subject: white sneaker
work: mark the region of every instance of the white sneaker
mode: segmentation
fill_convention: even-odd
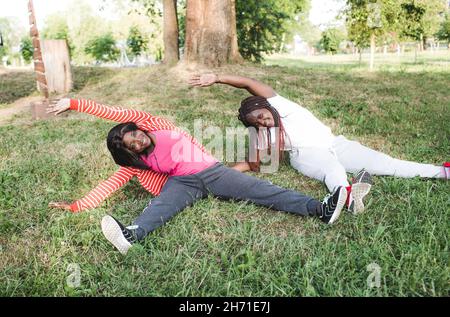
[[[353,178],[351,189],[349,200],[349,205],[348,210],[354,214],[358,214],[364,211],[365,206],[364,205],[363,199],[369,192],[373,183],[371,175],[363,169]]]
[[[101,225],[102,231],[107,240],[111,242],[121,253],[125,255],[131,247],[136,241],[136,237],[133,233],[133,231],[125,227],[117,220],[111,216],[107,215],[102,218]]]

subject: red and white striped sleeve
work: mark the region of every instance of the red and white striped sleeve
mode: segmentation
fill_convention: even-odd
[[[135,174],[131,168],[122,167],[109,178],[101,183],[91,191],[83,198],[78,200],[71,204],[71,211],[76,212],[81,211],[85,209],[89,209],[97,207],[98,205],[114,192],[128,182]]]
[[[140,170],[140,172],[136,175],[140,183],[144,188],[155,196],[158,196],[161,192],[162,188],[165,184],[167,182],[168,178],[167,174],[161,173],[156,172],[151,170]]]
[[[70,109],[80,112],[86,113],[102,118],[122,123],[127,122],[137,122],[151,119],[153,116],[149,113],[143,111],[131,109],[125,109],[121,107],[113,106],[109,106],[97,103],[91,100],[79,99],[70,99]]]

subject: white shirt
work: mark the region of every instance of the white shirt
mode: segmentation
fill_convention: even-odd
[[[303,107],[281,96],[277,95],[267,99],[271,106],[275,108],[278,112],[286,133],[285,142],[285,150],[292,150],[303,147],[310,147],[331,148],[334,137],[330,128],[325,125],[319,120],[309,111]]]

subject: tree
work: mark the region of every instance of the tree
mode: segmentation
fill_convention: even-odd
[[[411,39],[419,41],[421,50],[426,48],[426,42],[427,38],[432,37],[439,30],[440,22],[442,21],[441,14],[445,11],[446,5],[446,0],[403,0],[401,7],[401,26],[402,24],[401,35],[405,38]]]
[[[20,48],[20,52],[25,62],[28,64],[33,60],[33,54],[34,50],[31,38],[28,36],[26,37],[24,37],[21,41]]]
[[[0,64],[3,57],[19,57],[12,52],[16,50],[16,48],[20,46],[21,40],[26,34],[26,30],[21,26],[20,22],[17,18],[5,17],[0,17],[0,28],[2,35],[3,42],[3,46],[0,46]]]
[[[54,40],[66,40],[69,51],[70,56],[72,56],[72,53],[75,49],[75,47],[69,36],[69,29],[67,21],[67,15],[62,12],[48,16],[45,22],[45,26],[41,33],[43,39]]]
[[[90,54],[87,54],[85,49],[88,43],[92,40],[102,36],[103,34],[111,32],[112,28],[112,23],[100,18],[96,15],[89,2],[85,0],[73,0],[70,4],[67,10],[63,15],[67,21],[69,34],[70,43],[73,45],[72,55],[74,62],[84,64],[94,61]]]
[[[142,52],[146,50],[147,49],[148,39],[143,36],[141,32],[137,26],[132,26],[129,31],[129,35],[127,41],[127,46],[130,48],[132,55],[136,56],[140,56]]]
[[[440,26],[440,28],[436,34],[436,35],[439,40],[446,41],[450,44],[450,15],[448,12],[445,16],[445,18],[442,22]]]
[[[164,44],[164,63],[171,64],[177,63],[179,59],[179,32],[177,14],[177,0],[163,0],[163,22]]]
[[[253,0],[236,0],[236,14],[239,49],[242,56],[247,59],[259,62],[263,59],[263,54],[276,52],[281,48],[286,37],[292,37],[293,22],[296,14],[307,11],[309,4],[309,0],[267,0],[263,1]]]
[[[342,41],[344,39],[339,29],[334,28],[330,28],[323,32],[321,38],[319,42],[320,47],[326,51],[327,52],[333,54],[337,53],[339,49],[339,45]]]
[[[187,0],[186,23],[185,61],[188,63],[200,63],[209,66],[219,66],[231,62],[236,62],[242,60],[238,50],[235,14],[235,0],[218,0],[214,1],[192,0]]]
[[[164,57],[163,59],[164,63],[171,64],[177,63],[179,59],[180,42],[184,42],[184,32],[180,35],[180,30],[178,8],[181,2],[181,6],[185,6],[185,0],[142,0],[132,0],[133,2],[137,2],[144,6],[147,15],[150,19],[150,23],[155,23],[155,16],[160,16],[162,13],[163,19],[163,29]],[[182,26],[184,31],[184,15],[182,18]],[[160,5],[162,1],[162,11],[161,13]]]
[[[85,52],[90,55],[98,62],[107,62],[116,61],[120,55],[120,50],[116,47],[114,38],[110,32],[99,37],[93,39],[88,42],[85,48]]]
[[[347,7],[345,11],[347,27],[350,41],[351,39],[360,50],[370,44],[371,50],[369,68],[372,72],[374,65],[374,57],[376,45],[376,38],[381,37],[388,33],[399,29],[399,23],[400,1],[396,0],[379,0],[375,1],[371,0],[347,0]]]

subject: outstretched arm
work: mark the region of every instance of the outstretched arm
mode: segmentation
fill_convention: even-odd
[[[56,115],[69,110],[73,110],[90,114],[98,117],[123,123],[124,122],[138,122],[143,120],[147,120],[153,117],[152,115],[146,112],[137,110],[109,106],[97,103],[91,100],[64,98],[50,104],[47,109],[47,113],[53,113]]]
[[[84,197],[70,204],[65,202],[53,202],[49,203],[49,207],[70,210],[74,212],[78,212],[87,209],[95,208],[96,207],[109,196],[125,184],[134,176],[133,172],[128,168],[122,167],[109,178],[101,183],[90,192]]]
[[[226,84],[237,88],[246,89],[250,93],[256,96],[260,96],[266,98],[270,98],[275,96],[276,94],[272,87],[266,84],[260,82],[254,79],[240,76],[230,75],[205,74],[201,75],[194,75],[189,79],[189,84],[194,87],[206,87],[210,86],[214,84]]]

